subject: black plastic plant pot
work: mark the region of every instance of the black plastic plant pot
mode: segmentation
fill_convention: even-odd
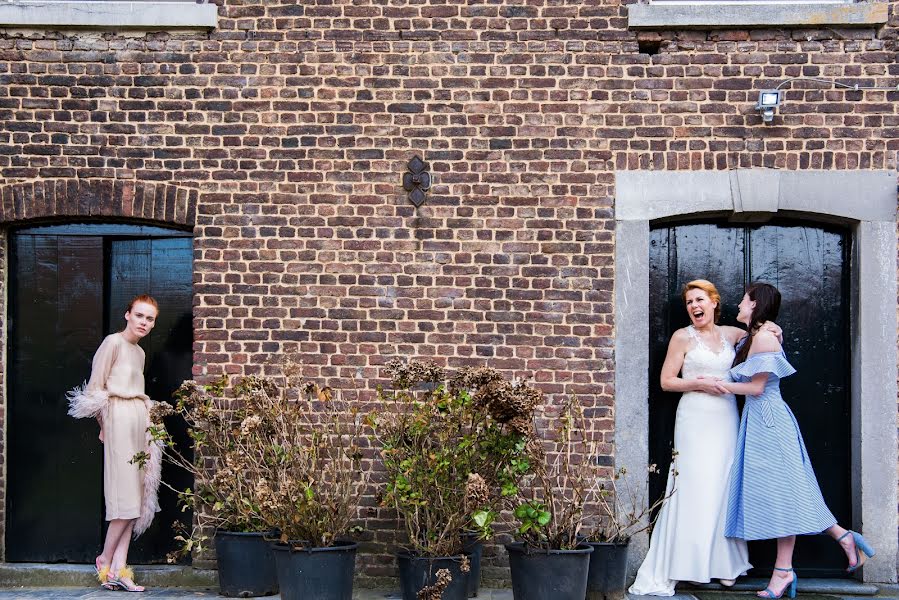
[[[586,600],[614,600],[623,598],[625,594],[628,550],[628,542],[621,543],[599,542],[584,542],[594,548],[590,558],[590,563],[587,586]]]
[[[338,542],[331,547],[317,548],[297,548],[289,544],[273,543],[272,548],[274,552],[277,574],[282,600],[352,600],[356,552],[358,544],[354,542]]]
[[[217,559],[220,594],[227,597],[242,598],[275,595],[278,591],[278,584],[273,555],[269,542],[265,540],[266,533],[245,533],[217,531],[215,535],[215,543]]]
[[[470,570],[468,574],[468,597],[471,598],[477,597],[479,590],[480,580],[481,560],[483,552],[483,545],[477,532],[467,532],[462,534],[463,544],[463,551],[469,558],[470,566]]]
[[[590,557],[593,548],[583,543],[573,550],[541,550],[528,547],[521,543],[506,544],[509,557],[513,595],[514,600],[585,600]]]
[[[419,590],[434,584],[437,580],[437,572],[441,569],[449,569],[452,580],[442,595],[442,600],[466,600],[468,596],[468,580],[469,572],[462,572],[462,557],[420,557],[408,552],[397,553],[401,589],[403,600],[417,600]]]

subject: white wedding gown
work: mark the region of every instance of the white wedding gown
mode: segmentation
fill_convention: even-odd
[[[708,582],[714,579],[733,579],[744,574],[751,566],[745,541],[724,537],[727,504],[728,481],[735,450],[739,417],[734,395],[714,395],[698,392],[687,392],[682,395],[677,409],[674,439],[675,456],[668,478],[666,494],[671,496],[661,509],[650,540],[650,549],[629,592],[638,595],[672,596],[677,581]],[[700,375],[724,378],[734,358],[734,350],[722,335],[720,348],[716,352],[702,344],[694,328],[689,326],[693,346],[686,354],[682,370],[683,379],[694,379]]]

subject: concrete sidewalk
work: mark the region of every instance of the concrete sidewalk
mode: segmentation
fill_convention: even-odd
[[[13,588],[0,588],[0,599],[45,600],[80,599],[105,599],[124,598],[121,592],[106,591],[98,588],[70,587],[35,588],[25,587]],[[669,600],[757,600],[753,592],[744,590],[724,591],[708,588],[679,588],[678,593]],[[846,592],[846,585],[828,585],[826,580],[816,580],[804,591],[800,588],[799,593],[802,600],[861,600],[866,596]],[[185,600],[197,598],[221,598],[215,589],[205,588],[157,588],[140,595],[132,596],[136,598],[152,598],[156,600]],[[401,600],[399,593],[390,591],[361,589],[354,592],[353,600]],[[508,589],[482,589],[477,600],[513,600],[512,592]],[[894,586],[880,586],[872,600],[899,600],[899,590]],[[627,600],[646,600],[646,597],[628,595]],[[279,595],[265,597],[269,600],[281,600]],[[856,592],[869,591],[867,587],[852,589]],[[822,593],[819,589],[831,589],[831,593]],[[751,587],[754,582],[747,582],[746,586]]]
[[[899,586],[863,584],[853,580],[839,579],[802,579],[798,591],[802,600],[863,600],[866,596],[876,600],[899,600]],[[0,599],[45,600],[79,599],[112,599],[126,597],[121,592],[107,591],[94,586],[66,587],[28,587],[7,584],[0,588]],[[686,585],[678,588],[678,593],[669,600],[757,600],[753,592],[765,584],[763,580],[748,579],[739,581],[734,588],[726,590],[715,584],[693,587]],[[147,593],[127,597],[173,600],[184,600],[196,598],[222,598],[213,586],[200,587],[152,587]],[[398,592],[381,590],[355,589],[353,600],[402,600]],[[481,589],[478,600],[513,600],[511,589]],[[628,595],[627,600],[647,600],[647,597]],[[268,600],[280,600],[280,596],[267,596]]]

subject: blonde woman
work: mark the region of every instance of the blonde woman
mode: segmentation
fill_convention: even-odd
[[[147,529],[159,508],[157,494],[160,479],[162,451],[160,444],[151,441],[147,429],[150,425],[149,412],[152,402],[146,395],[143,375],[145,355],[138,342],[154,328],[158,314],[158,303],[149,295],[140,295],[131,300],[124,314],[125,328],[105,338],[93,357],[91,376],[88,383],[69,392],[69,415],[78,418],[95,417],[100,425],[99,439],[104,444],[104,490],[106,519],[109,523],[103,549],[95,561],[98,578],[103,588],[142,592],[144,588],[135,584],[132,570],[126,565],[131,536],[137,537]],[[136,455],[145,456],[146,461],[133,460]]]
[[[672,596],[677,581],[707,582],[717,578],[723,585],[732,585],[735,579],[751,568],[745,541],[725,538],[725,518],[727,507],[728,479],[734,455],[739,419],[735,395],[723,391],[717,379],[725,378],[735,356],[734,346],[747,334],[743,329],[719,325],[721,297],[715,286],[706,280],[695,280],[685,284],[682,295],[691,325],[676,331],[671,338],[661,374],[661,385],[664,390],[682,393],[676,413],[674,448],[677,454],[669,473],[666,494],[671,496],[662,507],[651,537],[650,549],[629,592],[640,595]],[[780,328],[770,323],[769,328],[779,336]]]

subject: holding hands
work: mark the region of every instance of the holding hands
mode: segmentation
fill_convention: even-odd
[[[694,381],[696,385],[694,391],[715,395],[730,394],[729,390],[725,387],[722,379],[713,377],[700,375]]]

